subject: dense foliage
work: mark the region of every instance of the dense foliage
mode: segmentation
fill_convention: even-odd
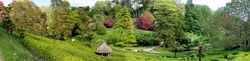
[[[105,21],[104,20],[104,25],[108,28],[114,27],[113,26],[115,23],[113,19],[109,19]]]
[[[189,27],[185,28],[186,33],[187,32],[191,32],[196,34],[200,34],[201,32],[201,20],[198,13],[197,14],[197,9],[195,5],[193,4],[192,0],[188,0],[185,6],[185,11],[186,9],[185,13],[185,17],[184,21],[187,23],[185,24]]]
[[[97,29],[97,34],[104,35],[107,33],[107,30],[105,26],[103,25],[99,25]]]
[[[150,12],[146,11],[144,13],[140,15],[140,18],[146,18],[150,21],[154,21],[156,19],[154,17]]]
[[[118,32],[115,34],[120,37],[119,38],[115,40],[118,42],[114,45],[122,46],[120,47],[131,46],[135,46],[137,45],[136,42],[134,35],[131,34],[133,34],[133,30],[132,27],[133,27],[131,18],[129,17],[131,16],[129,12],[127,7],[126,6],[121,9],[118,9],[116,12],[116,16],[117,14],[116,18],[119,18],[117,22],[118,23],[115,23],[114,27],[115,31],[117,28]],[[120,5],[115,5],[118,6]]]
[[[143,32],[139,30],[135,30],[133,34],[135,36],[138,46],[144,46],[157,45],[161,42],[157,40],[154,38],[154,37],[152,32]]]
[[[152,26],[154,25],[153,22],[154,21],[149,21],[148,19],[144,17],[145,18],[139,18],[138,21],[139,19],[138,24],[139,28],[146,30],[154,30],[156,28]]]

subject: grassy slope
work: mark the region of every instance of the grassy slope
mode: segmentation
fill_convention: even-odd
[[[32,53],[30,53],[27,49],[23,47],[24,46],[20,44],[19,41],[21,41],[19,38],[14,36],[16,34],[10,35],[6,35],[6,33],[4,29],[0,28],[0,49],[2,53],[2,55],[5,61],[14,61],[29,60],[38,60],[34,57],[31,57]]]

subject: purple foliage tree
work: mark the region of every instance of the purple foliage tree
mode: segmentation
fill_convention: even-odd
[[[109,19],[105,21],[104,20],[104,24],[107,28],[111,28],[115,23],[113,19]]]
[[[140,29],[149,30],[154,30],[154,27],[151,27],[153,24],[154,26],[153,21],[149,21],[148,19],[144,17],[145,18],[139,18],[138,25]]]

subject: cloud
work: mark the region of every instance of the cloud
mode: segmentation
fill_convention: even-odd
[[[3,5],[6,6],[12,2],[12,0],[0,0],[1,1],[5,4]]]
[[[74,5],[75,6],[90,6],[91,7],[95,5],[93,4],[97,3],[95,2],[99,0],[68,0],[70,4]]]

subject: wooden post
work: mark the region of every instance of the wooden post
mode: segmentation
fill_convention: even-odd
[[[103,56],[103,54],[100,55]]]
[[[110,57],[110,53],[108,53],[108,57]]]

